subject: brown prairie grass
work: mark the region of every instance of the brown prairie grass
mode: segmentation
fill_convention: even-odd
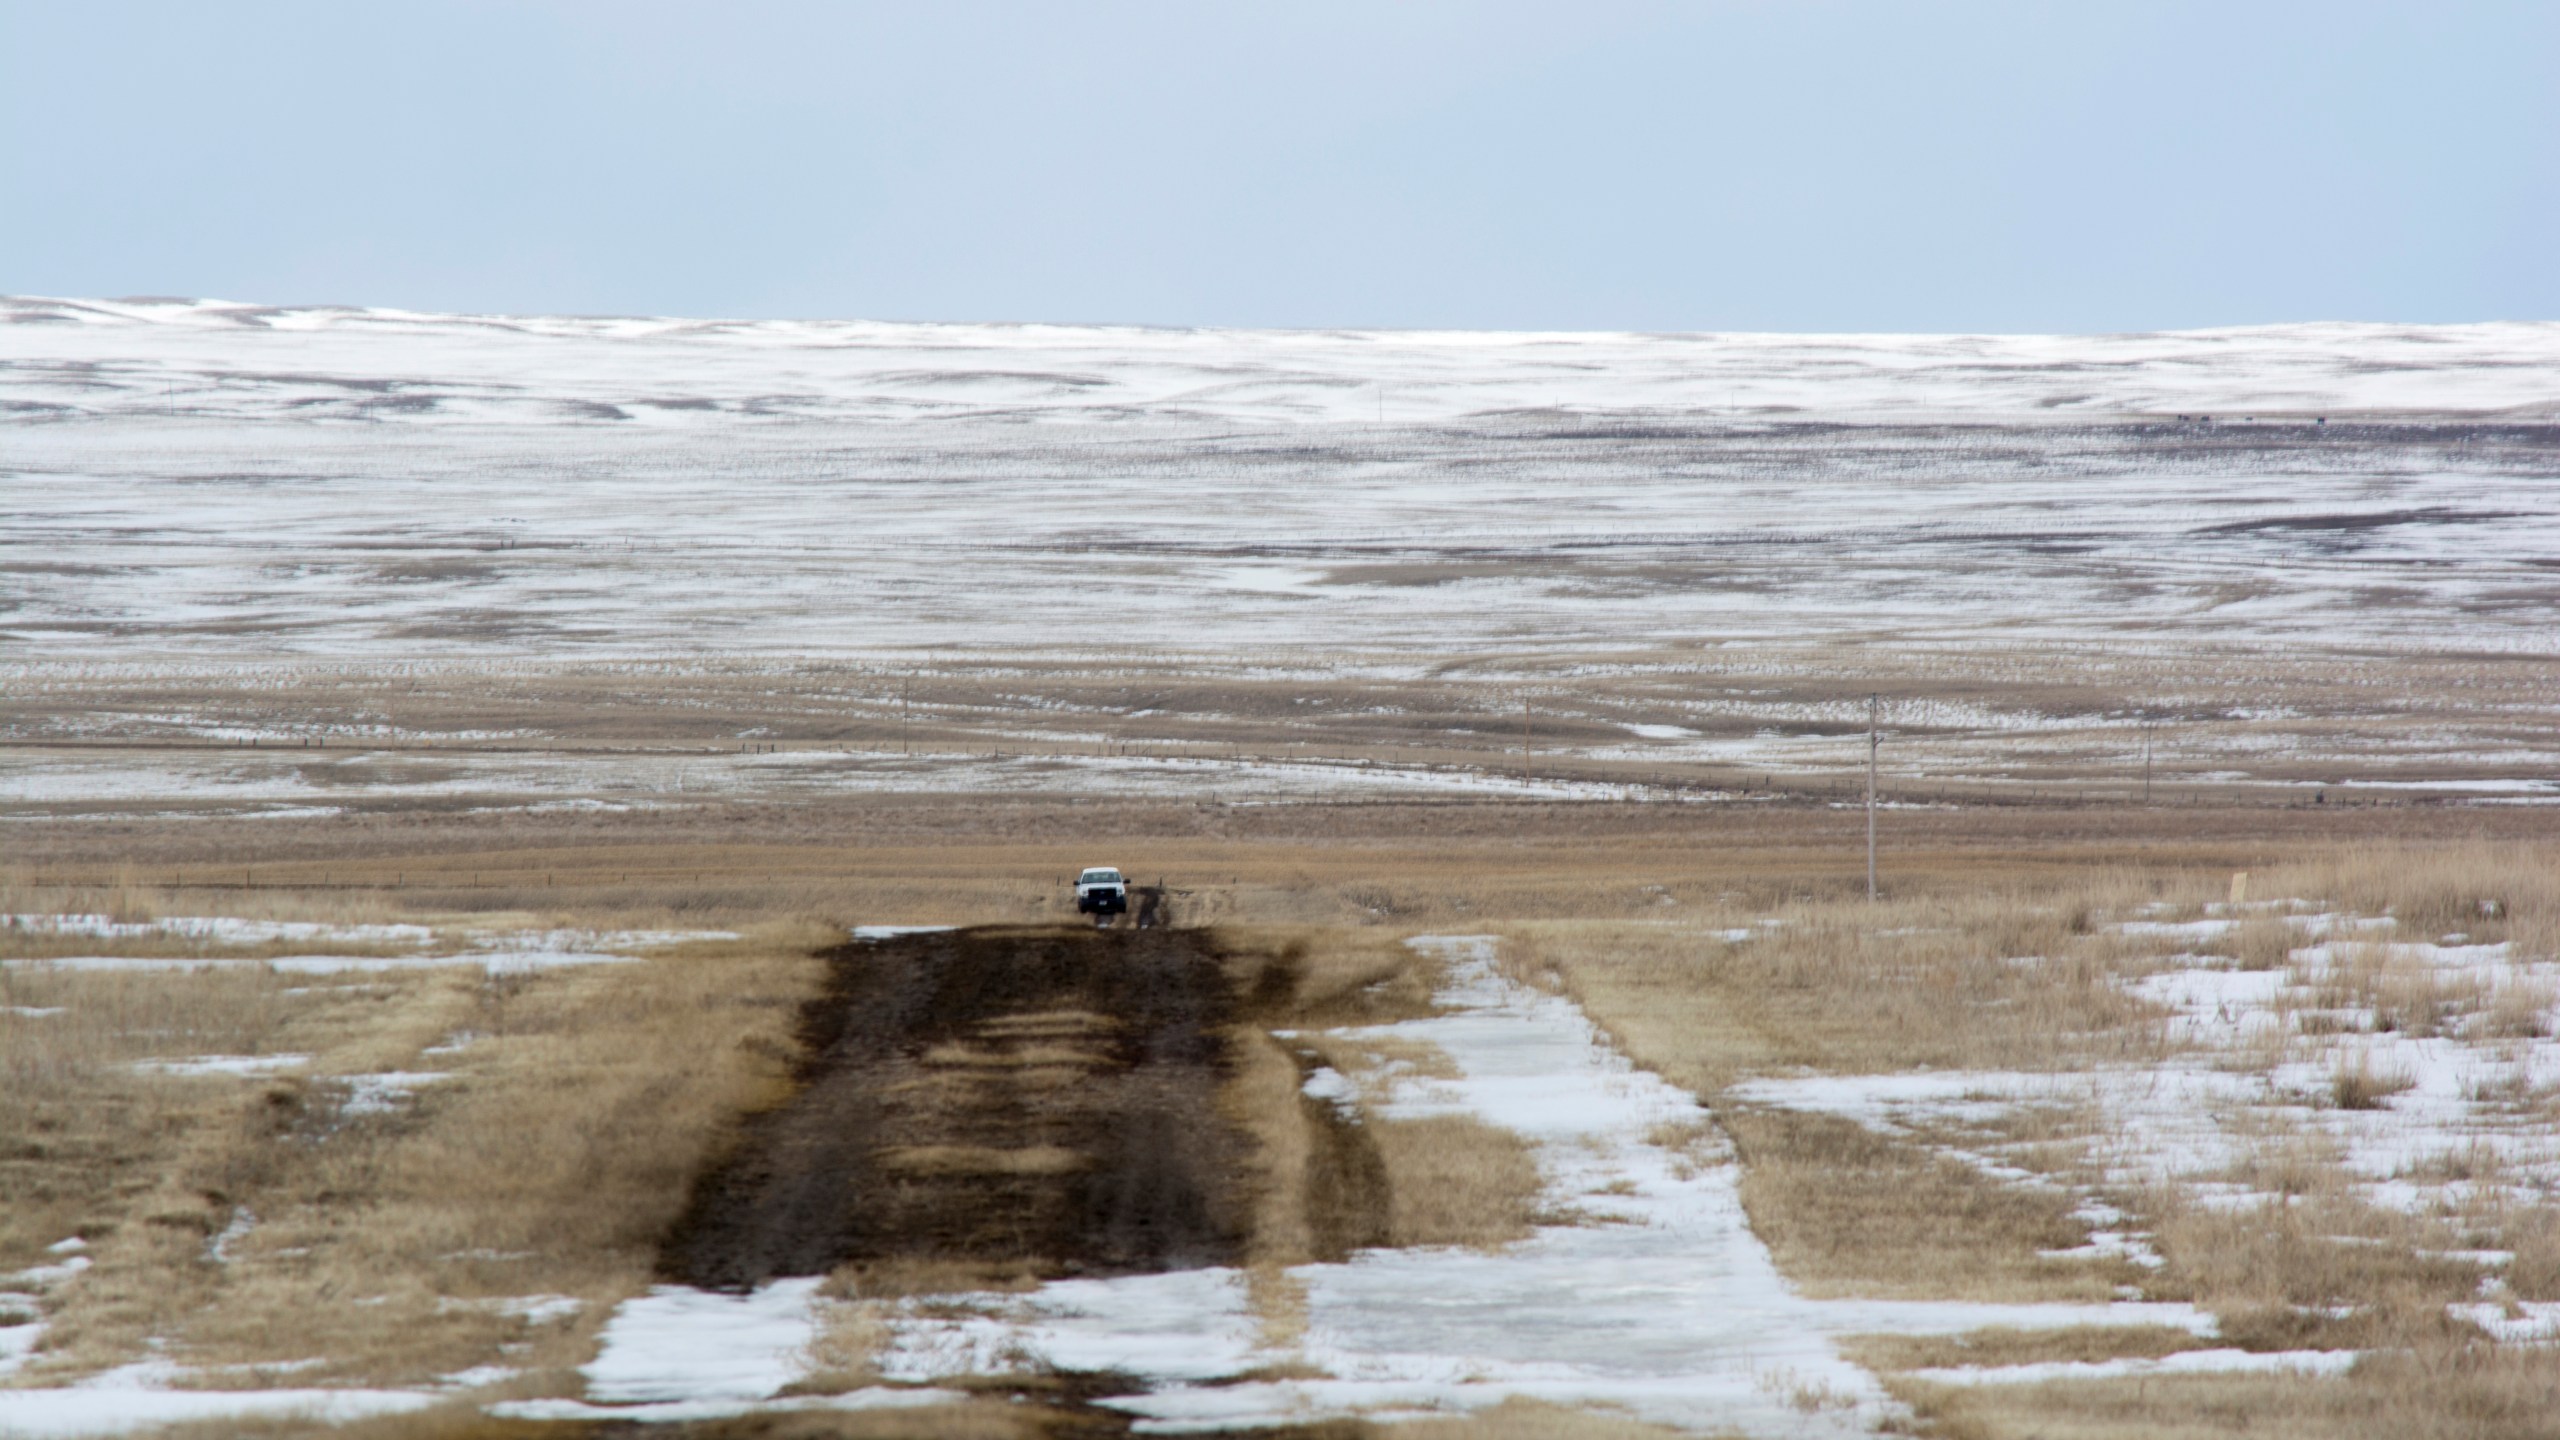
[[[2269,894],[2302,896],[2358,915],[2393,917],[2407,938],[2432,941],[2454,933],[2478,943],[2510,941],[2519,958],[2560,959],[2560,848],[2547,841],[2522,843],[2478,841],[2436,845],[2365,843],[2295,860],[2263,876]]]
[[[869,1411],[784,1412],[666,1427],[686,1440],[1039,1440],[1058,1432],[1074,1433],[1056,1410],[1009,1403],[1012,1397],[997,1395],[929,1406]],[[483,1396],[453,1401],[406,1414],[339,1423],[307,1417],[254,1417],[179,1425],[151,1431],[156,1440],[407,1440],[584,1440],[612,1431],[591,1422],[501,1420],[480,1411]]]
[[[1052,1175],[1068,1173],[1091,1166],[1092,1156],[1062,1146],[1038,1145],[1014,1148],[948,1145],[896,1147],[881,1154],[883,1167],[895,1171],[933,1175],[977,1174],[988,1175]]]
[[[2088,931],[2084,907],[2020,895],[1789,906],[1739,940],[1711,930],[1554,921],[1510,926],[1518,965],[1551,972],[1642,1063],[1710,1096],[1743,1074],[1806,1069],[1858,1073],[1914,1068],[2042,1068],[2083,1064],[2094,1058],[2142,1059],[2163,1053],[2154,1011],[2115,983],[2153,968],[2151,952]]]
[[[1399,1246],[1495,1246],[1528,1237],[1537,1206],[1541,1178],[1530,1146],[1514,1133],[1463,1115],[1406,1119],[1370,1119],[1364,1124],[1376,1144],[1388,1184],[1388,1243]]]
[[[1663,1440],[1696,1433],[1647,1423],[1626,1415],[1587,1409],[1574,1409],[1525,1398],[1514,1398],[1465,1416],[1406,1421],[1390,1425],[1363,1424],[1344,1431],[1345,1439],[1376,1437],[1380,1440]]]
[[[59,1293],[32,1379],[55,1379],[129,1358],[154,1338],[190,1364],[253,1366],[323,1360],[296,1383],[412,1384],[492,1359],[501,1344],[515,1344],[537,1390],[580,1360],[607,1305],[646,1282],[658,1239],[727,1119],[772,1097],[784,1082],[791,1008],[812,980],[811,943],[825,931],[781,926],[732,944],[638,964],[489,978],[467,971],[406,972],[353,984],[284,986],[260,973],[53,976],[76,1011],[91,990],[100,1038],[89,1056],[36,1057],[35,1072],[108,1083],[8,1088],[9,1124],[43,1125],[30,1103],[53,1105],[67,1134],[128,1137],[116,1148],[69,1149],[38,1167],[60,1198],[38,1212],[0,1206],[18,1247],[72,1228],[92,1238],[95,1266]],[[116,1080],[128,1051],[104,1036],[144,1031],[163,1005],[204,1001],[176,1053],[296,1049],[314,1054],[308,1075],[265,1080]],[[446,1074],[386,1113],[349,1113],[331,1076],[392,1067]],[[578,1303],[569,1320],[529,1320],[488,1302],[556,1295]],[[453,1054],[422,1056],[425,1045],[462,1032],[477,1038]],[[237,1227],[217,1262],[208,1242]],[[229,1031],[209,1033],[207,1016],[231,1016]]]
[[[46,1046],[29,1038],[78,1015],[0,1016],[0,1057],[59,1084],[0,1090],[8,1125],[49,1136],[34,1163],[70,1189],[47,1209],[0,1207],[1,1263],[79,1228],[99,1243],[94,1300],[66,1290],[54,1374],[128,1355],[141,1333],[173,1334],[188,1358],[273,1364],[346,1349],[327,1377],[387,1382],[478,1362],[501,1343],[527,1343],[525,1394],[567,1387],[606,1302],[644,1279],[647,1223],[733,1116],[781,1083],[790,1010],[808,973],[787,938],[766,933],[729,949],[516,982],[369,977],[288,984],[250,972],[201,977],[0,974],[0,1003],[43,1006],[92,984],[102,998],[91,1039]],[[1431,982],[1369,909],[1412,923],[1517,913],[1506,956],[1568,988],[1644,1063],[1711,1098],[1735,1080],[1772,1072],[2077,1066],[2166,1055],[2154,1013],[2121,993],[2166,947],[2105,932],[2101,922],[2148,905],[2193,915],[2221,896],[2228,871],[2108,872],[2070,880],[1940,876],[1873,907],[1776,870],[1731,885],[1686,881],[1666,907],[1600,860],[1505,890],[1518,871],[1465,877],[1448,857],[1406,874],[1396,858],[1337,851],[1298,875],[1252,870],[1201,909],[1240,919],[1341,913],[1369,930],[1298,929],[1291,976],[1252,997],[1252,1030],[1359,1023],[1427,1013]],[[2480,1240],[2341,1208],[2333,1155],[2276,1136],[2247,1179],[2293,1197],[2298,1230],[2150,1196],[2129,1205],[2157,1226],[2168,1272],[2135,1277],[2157,1296],[2194,1295],[2250,1345],[2347,1344],[2385,1349],[2348,1382],[2242,1377],[1947,1392],[1922,1407],[1945,1434],[2275,1433],[2309,1415],[2299,1433],[2385,1434],[2338,1395],[2423,1434],[2515,1434],[2535,1373],[2450,1334],[2442,1306],[2476,1289],[2480,1268],[2425,1256]],[[1743,1147],[1751,1217],[1798,1283],[1871,1293],[2096,1299],[2121,1277],[2105,1266],[2034,1258],[2081,1239],[2078,1223],[1922,1146],[1838,1122],[1721,1106]],[[2458,932],[2552,955],[2549,847],[2424,846],[2315,853],[2257,869],[2252,891],[2397,917],[2413,939]],[[706,877],[677,896],[601,884],[548,914],[600,924],[738,923],[789,892],[812,909],[870,921],[1048,914],[1056,889],[1025,873],[978,877],[957,848],[840,883]],[[1256,1137],[1255,1163],[1303,1181],[1341,1139],[1310,1120],[1290,1050],[1264,1037],[1240,1054],[1226,1101]],[[246,1082],[149,1080],[117,1068],[134,1057],[267,1051],[313,1053],[309,1077]],[[2560,1297],[2560,1247],[2542,1210],[2475,1218],[2517,1255],[2506,1279],[2522,1298]],[[395,1114],[340,1123],[328,1076],[396,1066],[455,1072]],[[1321,1250],[1308,1185],[1273,1182],[1254,1225],[1266,1268]],[[448,908],[428,889],[328,918],[399,919],[411,902],[487,916],[544,906],[547,886],[465,892]],[[448,1303],[538,1292],[586,1300],[579,1318],[545,1327]],[[2435,990],[2393,997],[2387,953],[2366,992],[2449,1028],[2473,996],[2437,1014]],[[2244,966],[2293,938],[2254,918],[2227,940]],[[226,1267],[204,1261],[206,1241],[244,1211],[258,1216]],[[415,1046],[458,1028],[489,1036],[455,1057],[419,1061]],[[146,916],[158,902],[140,885],[80,906]],[[938,1412],[897,1412],[880,1433],[937,1433]],[[908,1277],[908,1291],[983,1287],[975,1276]],[[1736,944],[1714,936],[1774,911],[1783,922]],[[144,1274],[178,1277],[165,1298],[138,1294]],[[79,1106],[37,1132],[33,1105]],[[994,1424],[976,1405],[946,1423]],[[183,893],[165,914],[209,908]],[[2470,1416],[2474,1432],[2426,1418]],[[1349,893],[1354,873],[1384,890]],[[1287,1329],[1285,1297],[1266,1322]]]
[[[2311,1003],[2324,1011],[2369,1011],[2372,1029],[2423,1038],[2446,1034],[2461,1028],[2466,1017],[2486,1007],[2491,995],[2483,980],[2467,973],[2445,973],[2407,946],[2359,943],[2340,946],[2311,987]]]
[[[2064,1362],[2091,1362],[2119,1358],[2152,1358],[2217,1345],[2183,1329],[2161,1326],[2070,1326],[2034,1330],[1994,1327],[1953,1335],[1873,1335],[1853,1337],[1843,1348],[1855,1361],[1881,1373],[1930,1368],[1987,1367]]]
[[[2273,1375],[2173,1376],[2018,1385],[1944,1386],[1887,1377],[1887,1388],[1911,1405],[1924,1434],[1960,1440],[2208,1440],[2245,1436],[2260,1440],[2549,1440],[2560,1433],[2560,1371],[2546,1354],[2476,1345],[2439,1345],[2366,1355],[2344,1379]]]
[[[2333,1105],[2341,1110],[2376,1110],[2384,1107],[2389,1097],[2412,1089],[2417,1083],[2415,1077],[2403,1071],[2377,1067],[2370,1055],[2361,1052],[2337,1064],[2331,1073],[2330,1094]]]
[[[2169,1266],[2161,1292],[2181,1294],[2221,1316],[2225,1340],[2252,1348],[2365,1348],[2440,1344],[2465,1335],[2444,1307],[2476,1296],[2484,1270],[2480,1263],[2450,1254],[2460,1236],[2447,1222],[2377,1209],[2359,1200],[2342,1172],[2331,1164],[2271,1202],[2234,1208],[2204,1205],[2175,1192],[2156,1196],[2147,1205],[2158,1222],[2158,1246]]]
[[[1373,1087],[1391,1072],[1438,1076],[1454,1072],[1446,1056],[1432,1047],[1394,1038],[1326,1036],[1303,1026],[1380,1023],[1429,1013],[1436,963],[1392,938],[1361,932],[1256,931],[1246,932],[1271,944],[1280,961],[1245,981],[1256,1021],[1230,1037],[1236,1064],[1220,1099],[1221,1110],[1250,1137],[1257,1176],[1250,1254],[1258,1265],[1286,1265],[1375,1245],[1499,1245],[1528,1235],[1542,1182],[1530,1148],[1518,1135],[1469,1117],[1387,1118],[1365,1105],[1350,1117],[1303,1093],[1304,1080],[1320,1063]]]
[[[2283,968],[2288,964],[2293,950],[2305,942],[2304,932],[2283,917],[2271,915],[2256,915],[2245,920],[2220,940],[2214,949],[2232,956],[2242,971],[2265,971]]]
[[[1783,1272],[1811,1294],[2101,1301],[2131,1277],[2124,1267],[2040,1258],[2037,1251],[2082,1245],[2087,1229],[2070,1215],[2075,1203],[2063,1192],[1993,1183],[1959,1161],[1839,1117],[1729,1105],[1719,1112],[1743,1164],[1742,1199],[1753,1226]]]

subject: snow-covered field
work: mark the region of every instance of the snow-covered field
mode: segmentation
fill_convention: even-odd
[[[1626,770],[1726,767],[1808,775],[1847,769],[1868,688],[1893,697],[1888,772],[1909,780],[2126,775],[2156,721],[2163,781],[2287,785],[2367,779],[2490,803],[2548,801],[2560,682],[2560,325],[2312,326],[2120,337],[1506,335],[495,318],[187,303],[6,300],[0,316],[0,740],[327,743],[340,750],[447,744],[440,777],[214,754],[0,754],[0,806],[77,816],[83,799],[252,814],[323,814],[351,797],[647,804],[712,765],[468,754],[475,742],[537,750],[564,738],[558,715],[605,691],[657,697],[642,735],[768,736],[759,679],[806,734],[898,723],[901,677],[976,665],[988,694],[941,697],[920,719],[1072,752],[1081,738],[1252,739],[1256,717],[1196,696],[1169,730],[1145,703],[1042,684],[1043,665],[1167,686],[1369,687],[1292,740],[1337,760],[1389,742],[1476,745],[1527,694],[1559,755]],[[771,797],[831,788],[1169,788],[1268,797],[1476,784],[1406,769],[1080,775],[948,758],[928,765],[728,767],[714,785]],[[1429,682],[1486,696],[1400,723],[1388,688]]]
[[[0,301],[1,528],[13,653],[23,659],[790,654],[1174,648],[1273,656],[1521,651],[1814,636],[2097,637],[2326,645],[2440,643],[2451,620],[2473,651],[2552,654],[2547,565],[2560,557],[2546,422],[2560,417],[2560,323],[2426,328],[2324,325],[2128,337],[1689,336],[1180,331],[843,323],[527,320],[219,304]]]

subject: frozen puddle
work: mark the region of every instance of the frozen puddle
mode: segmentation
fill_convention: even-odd
[[[1517,1397],[1612,1408],[1680,1428],[1771,1436],[1859,1436],[1896,1412],[1871,1374],[1842,1357],[1835,1340],[1860,1333],[1956,1333],[1990,1326],[2167,1325],[2210,1337],[2212,1317],[2184,1304],[2036,1305],[1805,1299],[1786,1286],[1744,1218],[1732,1153],[1693,1098],[1625,1061],[1572,1002],[1507,980],[1496,968],[1491,938],[1441,937],[1413,942],[1450,963],[1439,1017],[1337,1034],[1427,1042],[1450,1057],[1456,1079],[1397,1073],[1361,1085],[1329,1071],[1324,1084],[1339,1104],[1358,1098],[1388,1116],[1473,1115],[1521,1134],[1537,1146],[1549,1209],[1585,1213],[1594,1223],[1546,1227],[1505,1250],[1379,1250],[1287,1272],[1305,1299],[1304,1331],[1276,1342],[1256,1309],[1248,1276],[1225,1268],[1053,1283],[1027,1293],[938,1296],[897,1306],[877,1369],[888,1384],[830,1397],[783,1397],[805,1370],[826,1309],[814,1279],[781,1280],[741,1296],[664,1286],[624,1305],[606,1328],[584,1401],[517,1401],[491,1408],[509,1418],[699,1419],[758,1410],[922,1404],[954,1397],[936,1382],[1049,1368],[1132,1374],[1147,1388],[1101,1402],[1133,1414],[1143,1431],[1219,1430],[1357,1416],[1383,1420],[1464,1413]]]

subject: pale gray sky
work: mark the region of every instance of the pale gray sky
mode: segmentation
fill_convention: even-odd
[[[2316,319],[2560,319],[2560,5],[2139,0],[1888,3],[1014,3],[139,3],[0,0],[0,292],[175,295],[491,311],[1586,329],[2119,330]]]

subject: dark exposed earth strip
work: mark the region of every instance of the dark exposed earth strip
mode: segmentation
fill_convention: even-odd
[[[1018,1265],[1036,1273],[1110,1273],[1228,1263],[1238,1258],[1250,1225],[1242,1138],[1215,1105],[1228,1065],[1224,1033],[1244,1002],[1213,931],[1100,931],[1042,928],[939,932],[848,944],[826,954],[827,987],[803,1012],[800,1086],[782,1106],[749,1119],[732,1154],[702,1177],[660,1260],[668,1279],[709,1287],[748,1287],[778,1276],[823,1274],[849,1262],[932,1261]]]

